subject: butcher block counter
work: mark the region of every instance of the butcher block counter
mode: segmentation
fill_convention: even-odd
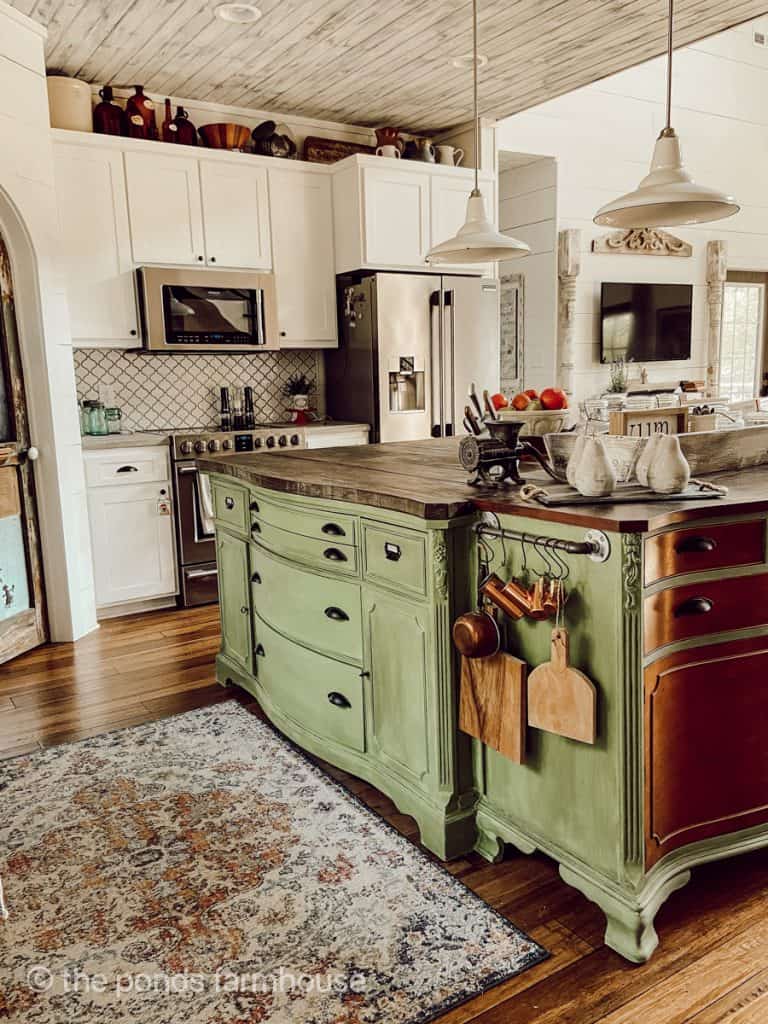
[[[758,467],[708,478],[730,489],[725,498],[551,508],[521,502],[515,490],[479,491],[469,486],[457,460],[456,438],[293,453],[211,456],[198,462],[212,479],[224,635],[216,669],[219,682],[248,688],[280,730],[311,752],[378,786],[418,822],[423,843],[443,859],[474,849],[493,860],[510,844],[529,854],[538,848],[558,861],[562,877],[599,905],[607,917],[606,943],[635,963],[647,960],[658,943],[653,917],[666,898],[688,880],[692,866],[768,844],[768,470]],[[541,728],[525,728],[522,764],[463,733],[458,726],[459,662],[450,637],[455,617],[477,607],[479,577],[491,570],[504,581],[533,579],[546,571],[564,579],[571,662],[596,688],[595,743],[580,742]],[[498,615],[504,648],[532,668],[548,661],[554,621]],[[587,531],[600,531],[600,554],[583,554]],[[571,551],[553,554],[546,542],[568,542]],[[476,527],[483,523],[494,526],[480,547]]]

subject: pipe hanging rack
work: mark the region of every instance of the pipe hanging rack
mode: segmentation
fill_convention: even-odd
[[[527,532],[507,529],[500,526],[493,526],[484,521],[473,527],[477,536],[508,541],[515,541],[535,547],[539,546],[547,550],[554,550],[576,555],[585,555],[593,561],[601,563],[607,561],[611,553],[611,544],[608,535],[599,530],[592,529],[587,531],[583,541],[570,541]]]

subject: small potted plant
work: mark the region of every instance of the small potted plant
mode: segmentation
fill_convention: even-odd
[[[282,389],[282,393],[289,401],[289,408],[293,413],[293,420],[297,423],[304,423],[308,421],[309,397],[315,386],[314,380],[303,373],[296,372],[290,375]]]

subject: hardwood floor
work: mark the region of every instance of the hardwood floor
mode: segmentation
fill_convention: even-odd
[[[543,856],[526,857],[510,850],[501,865],[489,865],[474,853],[445,867],[552,952],[551,959],[441,1018],[441,1024],[703,1024],[766,1024],[768,1013],[768,850],[695,870],[691,883],[669,900],[656,919],[662,945],[648,965],[633,968],[602,944],[604,921],[598,909],[560,881],[555,865]],[[218,646],[218,608],[183,610],[105,621],[100,630],[74,645],[46,645],[0,668],[0,757],[6,757],[233,698],[259,711],[251,698],[239,691],[221,689],[213,680],[212,661]],[[390,800],[374,788],[335,769],[327,769],[411,839],[418,838],[413,820],[397,812]]]

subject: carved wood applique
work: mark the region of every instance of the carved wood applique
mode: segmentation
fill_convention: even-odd
[[[720,240],[708,241],[706,250],[707,258],[707,307],[708,311],[707,328],[707,375],[706,380],[708,397],[716,395],[718,385],[722,326],[722,314],[724,299],[724,289],[727,273],[727,242]]]
[[[652,255],[690,257],[692,253],[692,245],[662,230],[646,228],[635,228],[624,231],[620,231],[592,240],[592,251],[596,253],[611,254]]]
[[[575,358],[576,304],[576,283],[581,267],[581,233],[579,229],[564,229],[559,232],[558,241],[558,384],[567,393],[572,393]]]

